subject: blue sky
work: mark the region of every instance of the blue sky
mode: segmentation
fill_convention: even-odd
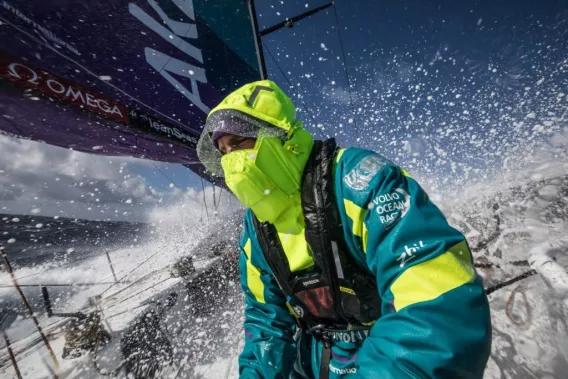
[[[269,77],[285,88],[294,99],[307,126],[318,137],[334,135],[343,146],[361,146],[375,150],[423,174],[450,175],[461,180],[475,170],[482,172],[501,161],[513,145],[554,134],[561,126],[559,121],[566,103],[557,101],[557,97],[568,90],[568,75],[561,65],[568,47],[568,4],[547,0],[538,2],[505,0],[497,1],[482,0],[477,2],[340,0],[332,7],[299,22],[291,29],[285,28],[262,38]],[[328,2],[266,0],[256,2],[260,30]],[[187,176],[184,168],[169,166],[168,171],[177,182],[183,185],[202,185],[192,176]],[[158,187],[164,177],[159,174],[152,178]],[[343,61],[345,55],[351,95]]]

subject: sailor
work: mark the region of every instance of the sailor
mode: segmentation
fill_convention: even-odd
[[[241,283],[245,296],[244,348],[239,358],[240,376],[244,378],[281,378],[296,377],[319,378],[481,378],[490,353],[491,325],[489,308],[481,280],[474,268],[470,250],[464,236],[448,224],[444,216],[409,173],[376,152],[358,148],[340,148],[333,139],[317,142],[296,117],[295,106],[287,95],[273,82],[265,80],[245,85],[229,95],[209,113],[198,147],[199,158],[213,175],[224,177],[227,186],[247,209],[240,244]]]

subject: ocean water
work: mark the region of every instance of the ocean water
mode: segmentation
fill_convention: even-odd
[[[64,227],[77,233],[64,233],[73,240],[88,234],[101,243],[88,250],[96,255],[83,259],[46,259],[36,264],[20,264],[14,270],[20,284],[33,286],[23,288],[52,342],[57,355],[61,354],[64,345],[63,330],[64,319],[45,317],[38,284],[96,283],[91,286],[49,287],[55,312],[68,312],[91,309],[86,304],[96,296],[100,296],[99,307],[104,315],[106,328],[112,331],[113,342],[98,353],[98,369],[93,365],[93,355],[60,362],[59,377],[78,378],[99,378],[101,370],[111,372],[120,365],[120,340],[126,330],[172,292],[178,293],[176,305],[163,314],[162,327],[174,351],[172,364],[164,368],[161,377],[198,378],[238,377],[236,357],[242,346],[243,303],[238,281],[219,266],[219,257],[214,254],[220,241],[227,241],[228,254],[236,243],[243,213],[213,215],[208,219],[199,220],[193,211],[173,212],[167,210],[158,212],[148,228],[135,224],[107,224],[63,221],[64,225],[48,225],[52,232]],[[468,239],[487,288],[532,270],[527,263],[531,252],[550,254],[565,268],[568,264],[568,129],[563,129],[548,140],[520,149],[501,165],[497,175],[470,181],[469,185],[438,186],[439,181],[419,173],[415,178],[423,184],[432,199],[446,215],[450,224],[462,231]],[[489,294],[493,324],[492,354],[485,373],[485,378],[559,378],[568,370],[568,336],[565,321],[568,317],[566,299],[550,289],[539,275],[534,275]],[[16,305],[19,301],[6,273],[0,273],[0,303],[3,310],[9,309],[20,314],[7,330],[21,364],[30,377],[50,377],[51,363],[30,319]],[[36,218],[17,222],[4,219],[4,230],[13,233],[14,225],[25,225],[18,239],[32,241],[27,245],[6,244],[22,248],[21,262],[25,262],[34,251],[36,234],[33,228]],[[185,256],[192,256],[198,273],[209,273],[194,277],[193,284],[171,274],[171,266]],[[109,247],[125,239],[139,241],[111,249],[109,253],[119,283],[115,283],[105,252]],[[9,377],[12,373],[5,350],[0,353],[0,377]],[[58,242],[56,233],[45,234],[39,245]],[[218,302],[190,296],[196,288]],[[61,243],[56,249],[67,247]]]

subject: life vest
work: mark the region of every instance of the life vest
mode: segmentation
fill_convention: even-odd
[[[305,223],[305,237],[314,259],[314,265],[311,269],[298,272],[292,272],[275,227],[269,223],[261,223],[254,217],[254,223],[260,246],[278,284],[294,307],[295,312],[299,317],[299,327],[319,340],[323,341],[324,346],[320,372],[320,377],[328,377],[327,367],[329,362],[331,335],[338,332],[370,329],[370,326],[381,316],[381,301],[379,296],[375,278],[355,262],[349,255],[345,241],[334,190],[334,162],[338,149],[334,139],[323,141],[316,141],[303,173],[301,193],[302,210]]]

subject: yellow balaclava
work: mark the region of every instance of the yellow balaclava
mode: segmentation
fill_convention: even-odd
[[[272,81],[264,80],[247,84],[228,95],[222,102],[209,113],[205,129],[198,144],[198,154],[201,161],[213,174],[225,177],[226,184],[235,195],[246,207],[250,207],[257,218],[262,222],[276,223],[280,216],[292,207],[298,208],[300,204],[300,191],[303,171],[309,157],[313,144],[313,136],[302,127],[302,123],[296,119],[296,109],[290,98]],[[212,134],[227,133],[258,139],[253,149],[239,150],[222,156],[213,143]],[[244,122],[250,127],[242,127]]]

